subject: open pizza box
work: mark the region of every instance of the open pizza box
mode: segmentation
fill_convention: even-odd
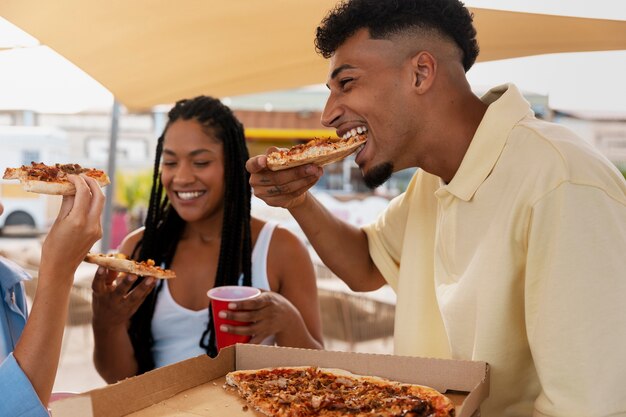
[[[161,417],[238,416],[253,417],[261,414],[247,408],[236,392],[224,389],[224,378],[228,371],[283,366],[313,366],[344,369],[360,375],[374,375],[399,381],[430,386],[444,393],[455,403],[457,417],[479,417],[479,405],[489,394],[489,366],[484,362],[478,362],[404,357],[388,355],[322,351],[302,349],[239,344],[222,350],[216,359],[204,355],[161,368],[121,382],[52,403],[51,410],[53,417],[107,417],[130,416],[136,417],[155,416]]]

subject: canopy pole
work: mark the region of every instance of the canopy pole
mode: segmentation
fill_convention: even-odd
[[[114,99],[112,110],[109,151],[108,155],[107,172],[110,178],[110,183],[105,189],[105,194],[106,198],[104,208],[102,225],[103,229],[103,235],[101,241],[101,252],[105,253],[109,252],[111,240],[112,218],[113,202],[115,195],[115,182],[117,143],[119,132],[119,127],[120,105],[118,101]]]

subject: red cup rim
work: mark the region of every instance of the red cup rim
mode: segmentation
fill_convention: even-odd
[[[207,292],[207,296],[211,299],[219,301],[231,302],[232,301],[242,301],[251,299],[255,298],[261,294],[261,290],[257,288],[253,287],[241,286],[221,286],[213,288]],[[211,295],[212,292],[217,291],[221,289],[227,289],[229,288],[238,289],[245,288],[249,288],[256,291],[255,293],[248,296],[241,298],[233,299],[218,297],[220,296]]]

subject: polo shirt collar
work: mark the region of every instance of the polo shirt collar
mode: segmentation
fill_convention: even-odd
[[[504,84],[491,89],[480,99],[489,106],[477,129],[459,168],[450,183],[441,188],[437,195],[445,191],[465,201],[471,200],[480,186],[490,174],[503,150],[510,132],[518,121],[529,115],[533,115],[530,105],[517,88],[512,84]]]

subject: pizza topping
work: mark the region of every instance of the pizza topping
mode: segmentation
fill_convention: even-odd
[[[34,180],[47,181],[54,181],[64,179],[71,174],[79,174],[84,173],[89,176],[96,178],[99,178],[105,175],[103,171],[95,169],[89,169],[81,167],[79,164],[64,164],[46,165],[42,163],[31,162],[31,166],[24,165],[20,168],[27,178]]]

